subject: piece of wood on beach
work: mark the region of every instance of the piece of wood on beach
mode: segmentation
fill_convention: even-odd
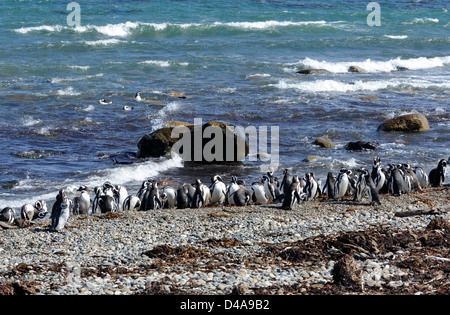
[[[444,209],[421,209],[417,210],[409,211],[404,211],[396,212],[394,215],[397,217],[406,217],[420,215],[438,215],[443,214],[448,212],[448,209],[442,210]]]

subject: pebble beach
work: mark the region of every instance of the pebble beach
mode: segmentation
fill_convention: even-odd
[[[293,210],[282,210],[277,203],[239,207],[224,206],[195,209],[167,209],[152,211],[133,211],[82,216],[71,216],[63,232],[49,232],[50,219],[43,219],[28,227],[0,231],[2,237],[0,241],[0,290],[2,294],[61,295],[122,295],[173,294],[184,295],[273,294],[393,294],[438,294],[442,288],[438,284],[443,282],[448,291],[449,278],[447,270],[450,264],[448,246],[433,247],[433,255],[424,256],[427,252],[417,239],[402,248],[392,247],[388,250],[369,251],[357,246],[351,252],[361,273],[361,285],[356,289],[337,288],[334,284],[332,271],[337,259],[315,256],[310,259],[294,260],[284,254],[302,242],[313,244],[315,239],[360,231],[418,231],[425,228],[435,218],[449,219],[450,186],[432,188],[402,196],[381,195],[381,206],[372,206],[367,202],[315,200],[296,205]],[[441,272],[429,279],[430,285],[425,288],[413,269],[397,262],[410,259],[417,246],[422,246],[423,258],[440,264]],[[413,213],[421,210],[424,214],[403,216],[398,213]]]

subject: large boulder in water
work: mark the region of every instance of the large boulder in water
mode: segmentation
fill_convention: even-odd
[[[172,151],[178,154],[187,162],[218,163],[238,162],[243,160],[249,154],[249,146],[244,133],[238,128],[230,124],[222,122],[213,121],[203,124],[183,124],[178,122],[170,127],[164,127],[142,137],[138,143],[138,152],[137,156],[140,158],[155,157],[161,157]]]
[[[423,115],[419,113],[415,113],[417,114],[412,114],[404,115],[392,118],[385,121],[378,127],[378,131],[384,131],[389,132],[393,131],[410,132],[417,132],[429,130],[430,128],[427,118]]]

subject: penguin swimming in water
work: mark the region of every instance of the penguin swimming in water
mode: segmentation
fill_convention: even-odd
[[[65,226],[72,210],[72,202],[67,196],[64,190],[65,189],[61,189],[56,197],[56,202],[53,204],[51,216],[51,224],[50,231],[55,231],[60,232]]]
[[[322,190],[326,195],[327,199],[335,199],[335,189],[336,177],[332,172],[328,172],[326,181],[324,186]]]
[[[124,200],[123,205],[123,210],[126,211],[132,211],[140,209],[141,203],[141,202],[140,198],[135,195],[130,195]]]
[[[222,179],[219,175],[214,175],[211,179],[212,184],[211,184],[210,188],[211,196],[211,204],[221,204],[225,203],[226,195],[226,191],[227,189],[225,184]]]
[[[87,215],[89,211],[90,205],[91,200],[88,191],[89,191],[88,187],[84,186],[80,186],[78,190],[77,191],[81,192],[80,196],[75,197],[73,200],[73,214],[76,215]]]
[[[15,220],[15,214],[13,209],[9,207],[5,207],[0,213],[0,221],[5,222],[6,222],[9,224],[13,224]]]
[[[48,211],[46,203],[44,200],[37,200],[34,206],[30,204],[26,204],[22,206],[21,211],[21,218],[25,220],[32,221],[37,219],[44,218]]]
[[[101,105],[105,105],[112,104],[112,101],[104,99],[100,99],[102,100],[99,100],[99,102]]]
[[[445,181],[446,170],[447,162],[445,159],[441,159],[438,164],[438,166],[434,169],[430,171],[429,176],[429,182],[431,187],[440,187]]]
[[[197,179],[196,182],[195,186],[196,186],[194,197],[194,206],[197,208],[203,207],[209,204],[210,202],[211,196],[209,187],[202,183],[200,179]]]
[[[138,101],[142,101],[141,95],[142,91],[141,93],[140,91],[136,93],[135,96],[135,100]]]
[[[195,191],[194,187],[190,184],[186,183],[184,184],[178,188],[177,193],[177,208],[180,209],[191,208],[194,198]]]
[[[346,169],[340,169],[335,185],[335,191],[334,196],[335,200],[338,200],[339,198],[343,199],[343,198],[347,192],[349,187],[349,175],[352,172]]]

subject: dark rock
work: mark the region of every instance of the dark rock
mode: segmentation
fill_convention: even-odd
[[[378,127],[377,131],[384,131],[389,132],[393,131],[408,132],[417,132],[429,130],[430,128],[427,118],[423,115],[419,113],[415,113],[417,114],[412,114],[404,115],[392,118],[385,121]]]
[[[356,142],[350,142],[344,147],[348,150],[354,151],[371,150],[375,150],[376,148],[376,147],[373,143],[369,142],[358,141]]]
[[[182,125],[177,124],[177,127],[167,127],[159,129],[142,137],[138,144],[138,158],[156,157],[160,157],[165,155],[173,149],[178,153],[178,151],[185,161],[193,162],[212,163],[240,162],[249,154],[249,146],[243,134],[238,133],[235,126],[221,122],[212,121],[201,125],[194,125],[190,124]],[[182,144],[177,144],[181,147],[173,147],[179,140],[183,140]],[[202,152],[194,151],[199,149],[198,144],[201,144]],[[211,135],[205,135],[206,130],[211,132]],[[204,152],[211,153],[210,156],[205,156]],[[190,148],[188,153],[183,151]],[[189,143],[186,149],[184,144]],[[205,150],[205,145],[209,146]],[[184,139],[185,134],[188,138]],[[176,138],[171,136],[178,136]]]
[[[360,287],[362,283],[362,273],[355,260],[352,256],[346,254],[336,262],[333,269],[331,273],[333,278],[334,284],[346,287]]]
[[[307,75],[316,74],[327,74],[331,73],[327,70],[323,69],[304,69],[296,72],[296,73],[301,74]]]

